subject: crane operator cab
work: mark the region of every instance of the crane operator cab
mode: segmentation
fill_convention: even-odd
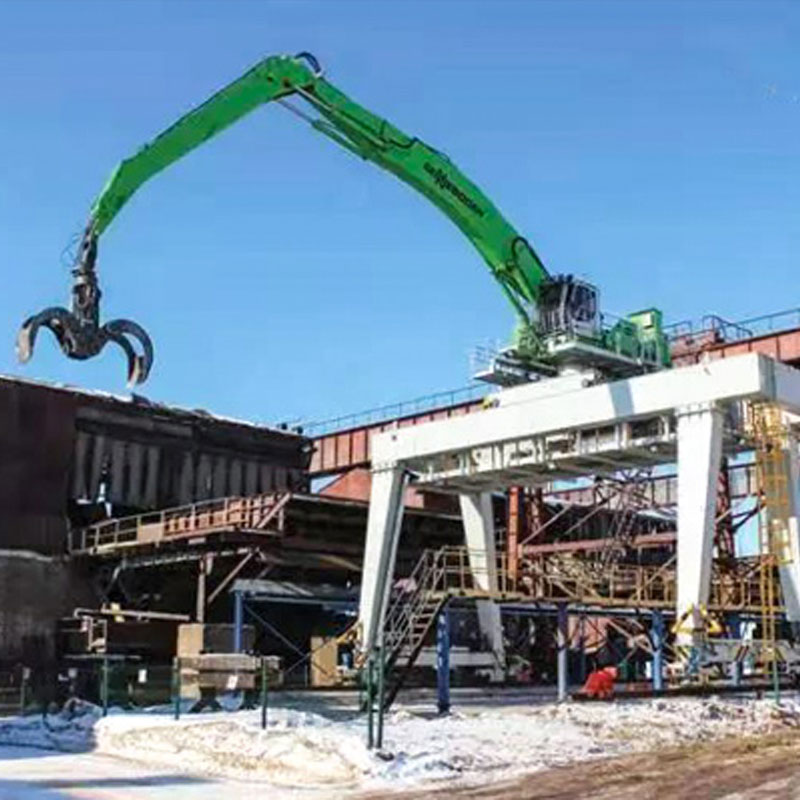
[[[541,334],[546,337],[559,334],[576,336],[594,340],[600,334],[601,322],[598,304],[598,291],[596,287],[588,283],[575,279],[571,276],[559,276],[543,284],[540,297],[539,326]]]
[[[607,323],[600,311],[598,289],[593,285],[566,275],[552,278],[541,286],[536,327],[545,359],[557,373],[587,367],[598,369],[609,377],[623,377],[669,366],[669,350],[663,331],[661,313],[655,309],[647,309]]]
[[[476,379],[497,385],[509,386],[577,371],[593,371],[609,379],[625,377],[670,366],[669,347],[663,331],[661,313],[656,309],[648,309],[608,322],[600,311],[599,292],[593,284],[565,275],[551,278],[540,286],[536,305],[532,312],[530,329],[535,335],[533,342],[520,337],[513,345],[493,354],[489,364],[475,374]]]

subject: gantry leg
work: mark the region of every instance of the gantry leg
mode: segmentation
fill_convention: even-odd
[[[471,572],[477,588],[490,593],[498,593],[497,564],[492,496],[490,492],[460,494],[460,505]],[[478,622],[481,633],[488,641],[498,666],[494,677],[500,680],[504,671],[505,657],[500,609],[498,605],[491,600],[478,600],[477,604]]]
[[[789,480],[790,515],[788,519],[788,546],[778,559],[783,562],[779,567],[780,580],[788,622],[800,622],[800,468],[798,462],[798,439],[792,432],[788,437],[788,445],[785,452],[786,464],[786,474]]]
[[[406,482],[404,470],[397,466],[391,466],[373,471],[359,606],[359,626],[361,633],[360,643],[363,653],[370,653],[372,648],[382,643],[384,618],[394,573],[397,545],[402,524],[403,508],[403,494]]]
[[[720,470],[723,416],[719,407],[707,406],[679,409],[677,414],[678,434],[678,519],[677,550],[677,616],[679,620],[688,614],[678,633],[678,642],[682,644],[695,644],[697,637],[692,631],[701,631],[705,625],[699,609],[708,603],[713,552],[717,482]]]

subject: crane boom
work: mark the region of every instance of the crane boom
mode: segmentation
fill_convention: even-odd
[[[152,177],[261,105],[293,96],[301,97],[317,110],[323,119],[310,121],[314,128],[352,152],[392,173],[425,196],[445,213],[462,231],[481,254],[522,319],[528,319],[530,312],[526,306],[537,301],[539,285],[549,276],[539,257],[481,190],[462,173],[446,156],[417,138],[409,136],[352,100],[322,77],[315,59],[302,53],[300,57],[269,57],[187,114],[132,156],[118,165],[92,207],[90,218],[99,237],[138,188]]]
[[[50,327],[64,351],[71,358],[88,358],[98,353],[109,340],[121,344],[129,358],[129,382],[145,381],[152,362],[152,346],[146,332],[133,322],[121,319],[99,326],[100,293],[95,268],[99,239],[135,192],[151,178],[260,106],[277,100],[310,122],[313,128],[351,152],[387,170],[429,199],[458,227],[480,253],[520,320],[514,352],[534,360],[543,358],[542,330],[580,321],[582,338],[596,339],[602,351],[610,341],[597,325],[596,299],[593,287],[562,280],[553,282],[536,252],[478,187],[464,175],[447,156],[359,105],[325,79],[316,59],[306,52],[293,56],[268,57],[184,116],[116,168],[91,208],[73,274],[72,309],[52,308],[26,320],[18,338],[18,351],[21,361],[30,358],[39,326]],[[286,103],[289,97],[302,99],[320,115],[316,119]],[[138,355],[131,341],[140,342],[143,353]],[[545,327],[538,318],[546,304]],[[616,334],[614,343],[626,339]]]

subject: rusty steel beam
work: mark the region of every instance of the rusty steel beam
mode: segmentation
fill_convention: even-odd
[[[454,417],[479,411],[482,407],[482,400],[465,402],[399,418],[327,433],[314,439],[314,449],[309,470],[311,477],[324,477],[343,473],[357,467],[370,467],[370,445],[373,434],[388,430],[421,424],[426,422]]]
[[[644,481],[641,488],[645,495],[649,506],[659,509],[674,506],[677,502],[677,476],[673,474],[653,476]],[[728,466],[728,488],[730,501],[738,501],[757,495],[755,464],[748,463]],[[546,500],[562,502],[577,505],[589,506],[598,503],[597,490],[593,484],[581,487],[577,487],[551,491],[546,496]]]
[[[674,366],[684,366],[694,364],[705,358],[713,360],[749,353],[760,353],[789,364],[796,365],[800,360],[800,327],[788,330],[766,334],[734,342],[699,341],[696,347],[684,347],[673,355]]]
[[[508,492],[507,509],[507,540],[506,547],[508,555],[508,564],[509,578],[514,586],[518,578],[519,550],[520,540],[524,538],[525,504],[523,487],[516,486],[510,488]]]
[[[599,551],[614,547],[619,542],[612,538],[598,538],[567,541],[557,541],[539,544],[527,544],[523,546],[522,551],[525,556],[531,556],[555,553],[565,553]],[[676,541],[676,532],[671,532],[636,535],[626,546],[631,549],[640,549],[673,547]]]
[[[401,415],[394,419],[354,426],[325,433],[313,438],[314,450],[309,470],[312,478],[337,475],[358,467],[369,467],[371,438],[373,434],[388,430],[480,411],[483,406],[482,400],[471,400],[439,407],[416,414]],[[691,365],[704,358],[717,359],[752,352],[762,353],[789,364],[800,365],[800,327],[726,343],[706,331],[696,335],[682,337],[673,342],[673,363],[677,366]]]
[[[228,587],[244,568],[256,555],[258,551],[255,549],[250,549],[243,557],[240,561],[236,563],[220,582],[216,586],[207,599],[206,607],[210,607],[223,591]]]

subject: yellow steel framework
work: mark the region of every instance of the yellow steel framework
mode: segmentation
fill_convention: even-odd
[[[777,664],[780,654],[776,644],[780,589],[776,584],[777,569],[792,562],[792,553],[789,521],[792,514],[790,477],[788,458],[789,452],[789,433],[781,409],[774,404],[758,402],[749,405],[749,428],[754,441],[757,485],[761,506],[759,516],[758,535],[760,567],[760,584],[763,650],[762,657],[765,666],[772,665],[773,677],[777,680]]]

